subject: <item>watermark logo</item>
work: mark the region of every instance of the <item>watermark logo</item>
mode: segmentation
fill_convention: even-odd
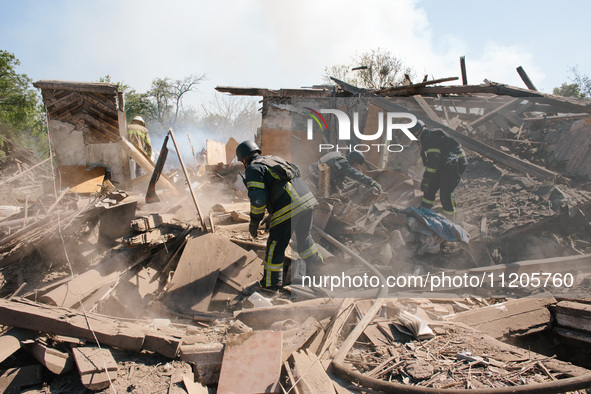
[[[328,128],[327,124],[324,118],[320,113],[313,109],[308,107],[303,108],[312,112],[305,114],[312,118],[308,120],[308,140],[312,139],[310,134],[313,126],[312,121],[312,119],[314,119],[319,126],[322,132],[323,131],[328,129]]]
[[[378,115],[378,128],[376,132],[372,134],[363,134],[360,129],[359,124],[359,112],[353,112],[353,123],[345,112],[334,109],[320,109],[319,112],[307,107],[304,108],[312,112],[306,114],[312,118],[307,120],[307,139],[312,141],[314,130],[314,120],[319,126],[321,131],[328,130],[327,122],[321,114],[331,114],[336,116],[338,127],[338,141],[351,141],[351,130],[357,139],[363,141],[374,141],[381,142],[384,138],[384,129],[385,131],[385,141],[381,143],[348,145],[344,146],[331,144],[319,144],[319,151],[342,150],[365,152],[369,151],[372,147],[376,147],[379,153],[382,147],[390,152],[399,152],[403,150],[403,146],[399,144],[387,144],[393,139],[394,131],[400,131],[412,141],[416,141],[417,139],[410,130],[417,124],[417,119],[414,114],[402,112],[390,112],[386,113],[380,112]]]

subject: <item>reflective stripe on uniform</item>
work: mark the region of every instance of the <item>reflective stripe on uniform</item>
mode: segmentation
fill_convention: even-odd
[[[439,148],[433,148],[426,150],[426,154],[433,153],[438,153],[440,154],[441,152]]]
[[[319,253],[319,251],[315,243],[311,247],[304,251],[300,253],[299,254],[300,258],[305,259],[317,253]]]
[[[247,183],[247,188],[249,188],[251,187],[265,189],[265,184],[262,182],[254,181],[250,181],[248,182]]]
[[[434,203],[435,202],[427,199],[428,198],[423,197],[422,200],[422,202],[428,204],[433,205]]]
[[[295,190],[292,186],[290,182],[289,181],[286,185],[286,190],[290,196],[291,198],[292,203],[288,205],[287,205],[274,213],[274,217],[278,217],[281,216],[288,211],[289,211],[292,205],[297,203],[300,198],[296,191]]]
[[[256,215],[264,213],[266,208],[266,205],[265,205],[261,207],[257,207],[251,204],[250,207],[250,211],[251,213]]]
[[[273,271],[275,272],[280,271],[283,267],[283,263],[277,264],[273,264],[273,257],[276,245],[277,245],[277,241],[272,241],[272,242],[268,250],[267,256],[267,260],[265,262],[264,269],[268,271]]]
[[[273,215],[270,225],[272,227],[290,218],[295,216],[305,210],[313,206],[317,202],[312,192],[308,193],[298,200],[293,202],[282,209]]]
[[[146,135],[147,134],[143,132],[138,130],[128,130],[128,135],[138,135],[142,136],[142,137]]]
[[[264,265],[264,269],[268,271],[277,272],[281,271],[283,268],[283,263],[279,264],[266,264]]]
[[[433,168],[426,167],[425,170],[427,172],[432,173],[436,173],[437,171],[437,169],[433,169]]]

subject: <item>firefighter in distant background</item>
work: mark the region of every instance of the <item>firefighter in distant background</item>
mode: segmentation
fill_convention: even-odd
[[[297,166],[281,158],[274,156],[261,156],[261,149],[252,141],[243,141],[236,149],[237,158],[246,168],[244,181],[247,188],[250,201],[250,217],[249,232],[255,239],[258,235],[258,228],[266,210],[270,212],[269,235],[264,265],[264,278],[260,283],[261,287],[270,288],[276,288],[282,285],[284,254],[294,230],[297,242],[297,251],[299,255],[306,263],[307,275],[313,275],[314,271],[322,265],[323,261],[319,249],[310,235],[313,217],[313,207],[318,203],[305,183],[299,178],[300,172]]]
[[[419,120],[410,131],[418,138],[420,146],[420,153],[425,169],[421,184],[421,190],[424,194],[422,200],[421,206],[429,209],[433,208],[437,191],[440,191],[440,200],[443,207],[443,214],[452,221],[456,222],[456,209],[454,192],[467,165],[467,160],[460,144],[441,129],[430,129],[425,127],[425,123]]]
[[[128,140],[136,145],[140,149],[144,152],[146,156],[153,160],[153,152],[148,130],[145,126],[145,122],[141,116],[135,116],[127,127]],[[135,178],[143,174],[143,170],[141,168],[138,164],[134,162],[135,168]]]
[[[331,152],[321,157],[318,162],[312,164],[309,170],[310,174],[310,178],[315,185],[318,186],[318,165],[322,163],[326,164],[330,169],[330,178],[331,194],[337,192],[342,189],[347,178],[357,181],[364,185],[375,189],[378,194],[382,193],[382,188],[380,184],[371,178],[365,175],[353,166],[362,166],[365,162],[365,156],[360,152],[355,151],[348,153],[346,157],[340,152]]]

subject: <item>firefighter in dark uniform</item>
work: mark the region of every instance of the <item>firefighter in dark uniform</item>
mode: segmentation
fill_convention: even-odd
[[[418,139],[420,146],[420,153],[425,169],[421,184],[421,189],[424,193],[421,206],[429,209],[433,208],[437,191],[440,191],[440,200],[443,207],[443,214],[449,219],[455,222],[456,218],[456,210],[454,192],[467,165],[467,160],[460,144],[441,129],[432,129],[426,128],[424,122],[420,121],[410,130]]]
[[[282,275],[284,260],[284,254],[294,230],[297,242],[297,251],[299,255],[306,263],[307,274],[311,275],[323,262],[320,252],[310,234],[312,226],[313,208],[317,201],[307,186],[299,177],[299,169],[294,165],[281,158],[274,156],[261,156],[259,147],[252,141],[243,141],[236,149],[237,158],[245,167],[245,181],[250,201],[250,217],[249,232],[255,239],[258,235],[257,231],[266,209],[271,216],[269,226],[269,236],[264,264],[264,279],[260,282],[261,287],[274,288],[282,286]]]
[[[318,162],[312,164],[309,170],[310,174],[310,178],[317,186],[318,178],[318,167],[319,163],[325,163],[330,169],[330,174],[331,194],[343,189],[346,179],[349,178],[369,187],[374,188],[379,195],[383,191],[380,184],[371,178],[365,175],[360,171],[354,168],[354,166],[362,166],[365,162],[365,156],[360,152],[354,151],[345,156],[340,152],[336,151],[327,154],[321,157]]]

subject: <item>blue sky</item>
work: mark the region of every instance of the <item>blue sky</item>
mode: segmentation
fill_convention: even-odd
[[[459,56],[466,56],[469,84],[479,84],[485,79],[524,87],[514,68],[522,65],[538,89],[546,92],[568,80],[568,66],[576,66],[584,74],[591,75],[591,54],[586,43],[591,34],[591,1],[506,0],[484,1],[441,0],[373,1],[362,2],[351,0],[329,1],[221,0],[217,1],[95,0],[91,1],[55,0],[0,0],[0,48],[14,53],[22,61],[19,70],[35,80],[44,79],[91,81],[108,74],[116,81],[123,81],[140,91],[145,91],[154,77],[181,78],[192,73],[206,74],[208,79],[190,100],[195,105],[206,99],[217,85],[276,88],[296,88],[320,83],[325,66],[348,63],[354,54],[380,47],[389,50],[415,69],[419,75],[426,74],[435,78],[460,76]]]

